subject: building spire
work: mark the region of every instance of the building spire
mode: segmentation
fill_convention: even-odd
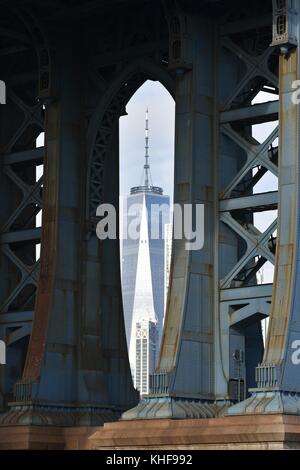
[[[144,184],[146,188],[149,188],[149,172],[150,168],[149,163],[149,121],[148,117],[149,113],[148,111],[148,107],[147,106],[146,113],[146,117],[145,136],[145,162],[144,166],[145,174],[144,172],[145,177]]]
[[[135,194],[144,193],[150,193],[154,194],[163,195],[163,189],[159,187],[153,186],[152,181],[149,162],[149,157],[150,159],[149,152],[149,111],[147,106],[146,112],[145,129],[145,162],[143,168],[143,172],[142,177],[141,186],[132,187],[130,191],[131,195]]]

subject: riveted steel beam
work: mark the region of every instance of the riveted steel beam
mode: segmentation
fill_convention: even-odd
[[[3,155],[2,159],[3,165],[11,165],[17,163],[25,162],[38,161],[38,163],[42,164],[45,150],[44,147],[39,147],[29,150],[27,150]]]
[[[276,271],[270,316],[270,323],[268,337],[264,356],[256,371],[257,387],[253,388],[251,397],[247,400],[232,407],[229,411],[231,415],[250,413],[278,413],[299,414],[300,404],[299,348],[300,340],[299,278],[299,241],[300,237],[299,232],[299,106],[293,97],[294,85],[299,78],[300,73],[299,64],[299,47],[292,44],[292,49],[284,37],[281,42],[286,48],[286,54],[283,49],[279,60],[280,88],[279,123],[280,127],[279,150],[279,211],[278,234],[276,257]],[[295,32],[298,45],[300,38],[300,28],[299,23],[300,1],[295,1],[293,10],[286,10],[287,36]],[[296,22],[292,19],[296,12],[298,16]],[[276,23],[273,29],[276,33]],[[280,39],[276,36],[273,41]]]
[[[269,27],[270,23],[270,15],[264,15],[264,16],[252,18],[248,18],[243,20],[228,22],[221,26],[221,35],[228,36],[234,34],[240,33],[246,31],[256,30],[265,27]]]
[[[124,415],[123,419],[175,417],[212,417],[224,412],[232,399],[236,399],[231,387],[235,379],[234,350],[242,350],[246,358],[241,371],[243,384],[254,384],[255,366],[262,356],[261,320],[269,315],[271,295],[270,286],[256,286],[256,272],[267,260],[274,264],[275,259],[269,241],[278,226],[275,220],[262,234],[254,225],[253,213],[276,209],[278,204],[277,191],[267,194],[253,194],[254,187],[269,170],[276,177],[278,173],[275,154],[271,149],[278,136],[277,128],[269,134],[261,144],[253,138],[250,125],[278,119],[278,102],[251,105],[255,95],[251,81],[256,80],[257,93],[267,85],[275,92],[279,80],[268,64],[272,54],[267,38],[259,50],[246,50],[246,45],[223,33],[221,38],[215,36],[213,25],[206,24],[197,29],[199,19],[187,17],[190,49],[186,47],[182,37],[182,55],[170,66],[180,68],[180,64],[191,64],[178,79],[178,94],[176,128],[181,144],[176,148],[175,165],[175,200],[203,202],[206,207],[206,245],[201,253],[185,253],[179,241],[174,241],[171,288],[165,322],[165,329],[157,372],[151,379],[154,386],[151,397]],[[184,12],[173,5],[167,12],[172,28],[172,18],[177,15],[179,28]],[[196,61],[192,53],[200,47],[197,40],[205,30],[205,50]],[[192,381],[184,374],[190,367],[202,373],[203,382],[196,372]],[[254,338],[255,352],[247,350],[248,337]],[[178,29],[176,35],[170,37],[171,42],[180,40]],[[199,155],[200,148],[205,148],[205,156]],[[201,194],[206,194],[207,198],[203,201]],[[201,145],[197,145],[197,138],[201,139]],[[206,160],[205,169],[200,164]],[[197,197],[192,191],[197,188]],[[193,401],[193,406],[188,403],[188,399]],[[263,76],[262,82],[256,79]],[[207,190],[201,190],[203,184]],[[200,72],[205,69],[205,76]]]
[[[0,195],[1,199],[0,216],[0,254],[1,258],[0,269],[1,282],[0,293],[0,336],[7,344],[7,367],[0,370],[0,409],[7,407],[7,401],[12,393],[12,385],[21,377],[31,331],[36,291],[39,279],[39,264],[36,248],[41,242],[41,230],[38,226],[36,217],[42,210],[42,193],[43,177],[37,178],[37,166],[42,167],[44,159],[44,148],[36,149],[36,138],[44,130],[43,103],[38,101],[38,60],[35,41],[38,27],[34,32],[25,26],[24,17],[20,18],[17,13],[13,20],[7,8],[5,15],[1,15],[0,23],[12,24],[12,31],[8,28],[0,28],[0,37],[7,46],[0,51],[1,68],[7,87],[7,104],[1,107],[0,160]],[[18,64],[18,75],[8,74],[15,60]]]
[[[220,203],[220,212],[227,212],[239,210],[253,209],[253,211],[257,211],[272,210],[277,209],[278,205],[278,191],[268,192],[269,193],[256,194],[252,196],[239,197],[231,199],[223,199]]]
[[[245,322],[253,321],[253,319],[258,320],[262,320],[269,317],[270,311],[270,304],[263,300],[259,299],[255,299],[254,301],[236,311],[233,311],[230,315],[230,326],[232,327],[242,323],[247,323]]]
[[[0,316],[0,324],[6,326],[6,327],[17,326],[21,326],[25,324],[26,323],[30,323],[31,325],[33,318],[33,311],[26,311],[24,312],[17,312],[1,313]]]
[[[13,289],[4,296],[0,317],[0,330],[10,341],[10,348],[27,341],[30,319],[34,318],[29,346],[22,377],[18,377],[14,389],[16,405],[0,417],[0,423],[19,423],[19,419],[34,425],[40,417],[52,424],[99,424],[119,417],[120,413],[137,403],[137,393],[133,388],[129,365],[123,324],[118,242],[110,241],[103,243],[98,240],[95,231],[97,206],[104,201],[118,206],[119,181],[118,176],[118,121],[132,95],[147,79],[160,80],[172,92],[173,80],[162,60],[168,55],[168,36],[164,17],[159,6],[149,9],[139,8],[134,18],[127,12],[118,15],[118,35],[111,35],[111,21],[102,23],[100,37],[98,22],[83,32],[84,41],[79,40],[76,27],[62,25],[48,36],[56,54],[39,54],[39,85],[43,84],[44,68],[51,72],[51,84],[35,104],[29,103],[25,96],[16,92],[16,81],[10,76],[11,103],[21,111],[18,123],[5,137],[2,150],[2,172],[6,182],[18,196],[17,202],[1,221],[2,233],[0,246],[8,262],[16,271],[16,281]],[[29,134],[34,142],[46,116],[44,148],[18,145]],[[26,264],[33,250],[41,237],[41,258],[34,266]],[[45,177],[38,178],[26,173],[31,168],[35,169],[43,162],[45,166]],[[43,211],[41,228],[33,224],[41,207]],[[34,412],[27,414],[27,403],[30,398]],[[38,49],[44,42],[41,36],[36,43]],[[133,22],[131,31],[128,35],[128,22]],[[145,43],[140,41],[142,33],[146,38]],[[17,309],[13,308],[21,296]],[[91,40],[95,46],[90,51]],[[95,57],[101,60],[95,65]],[[35,24],[31,18],[29,25]],[[122,57],[117,54],[122,49]]]
[[[6,244],[22,242],[29,241],[33,241],[40,242],[41,238],[41,228],[36,228],[32,229],[26,230],[21,230],[14,232],[9,232],[0,234],[0,244]]]
[[[295,220],[299,219],[294,195],[298,192],[297,174],[298,147],[295,110],[289,107],[286,83],[296,76],[294,50],[281,61],[281,101],[251,105],[259,91],[278,94],[278,56],[271,47],[271,16],[259,15],[235,4],[234,18],[246,19],[224,24],[224,18],[215,19],[197,8],[190,14],[191,2],[164,2],[165,11],[148,9],[134,1],[135,8],[129,13],[125,7],[116,19],[103,15],[100,23],[93,17],[79,40],[70,22],[65,28],[64,19],[69,12],[68,6],[56,12],[63,24],[51,37],[55,59],[49,63],[49,54],[39,54],[38,72],[24,66],[17,79],[9,76],[6,127],[1,133],[0,193],[2,204],[0,209],[1,243],[0,334],[8,338],[9,348],[23,347],[30,334],[30,319],[34,317],[33,330],[23,378],[18,377],[15,389],[20,413],[14,408],[0,420],[4,424],[24,419],[31,424],[43,414],[52,425],[83,424],[83,415],[77,404],[95,407],[95,414],[86,409],[89,424],[117,418],[122,410],[134,405],[137,397],[132,388],[123,329],[118,244],[100,243],[95,236],[96,210],[101,201],[117,205],[118,185],[118,120],[134,92],[148,79],[159,80],[174,94],[177,103],[176,122],[175,202],[203,203],[205,207],[205,245],[202,251],[186,252],[183,241],[174,241],[171,282],[164,332],[157,373],[151,377],[152,396],[125,415],[123,419],[156,418],[210,418],[224,413],[233,402],[245,397],[235,392],[237,351],[245,359],[239,370],[244,393],[255,385],[255,367],[263,359],[261,320],[271,314],[271,328],[264,363],[257,373],[260,383],[266,385],[271,361],[277,362],[271,376],[282,373],[282,384],[293,384],[288,368],[281,369],[280,360],[286,361],[289,353],[282,352],[298,332],[297,299],[293,294],[297,285],[298,236]],[[14,47],[27,54],[30,40],[21,45],[25,32],[14,27],[0,56],[0,61],[13,60]],[[280,160],[278,169],[277,148],[278,129],[272,130],[260,144],[254,137],[252,125],[278,120],[278,111],[280,123]],[[271,284],[258,286],[257,272],[268,261],[276,266],[278,292],[271,293]],[[283,205],[290,206],[278,222],[272,222],[262,231],[256,225],[255,214],[281,209]],[[278,194],[274,187],[269,192],[256,194],[256,186],[269,174],[281,178]],[[102,5],[93,2],[75,10],[90,18]],[[43,131],[45,113],[47,117],[45,148],[36,149],[35,138]],[[36,179],[36,169],[45,160],[45,178]],[[48,0],[38,11],[54,13],[52,1]],[[37,226],[36,215],[43,207],[43,228]],[[44,50],[45,44],[39,33],[34,48]],[[42,247],[40,264],[34,248],[41,240]],[[28,400],[33,401],[33,414],[24,414]],[[29,28],[36,32],[37,23],[27,17]],[[33,94],[33,79],[41,85]],[[278,305],[283,305],[284,314],[280,316]],[[49,85],[50,70],[55,85]],[[29,0],[27,5],[38,5]]]
[[[221,113],[221,123],[228,123],[238,121],[246,121],[250,124],[256,124],[265,122],[274,121],[278,120],[278,102],[274,101],[241,108],[225,111]]]
[[[241,288],[221,289],[221,301],[224,302],[235,302],[235,301],[239,302],[243,300],[255,299],[264,297],[270,299],[271,301],[273,285],[271,284],[265,284],[267,285],[254,286],[250,286]]]

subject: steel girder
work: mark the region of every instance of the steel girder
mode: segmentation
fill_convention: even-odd
[[[172,93],[173,81],[166,67],[168,48],[167,30],[163,25],[165,21],[159,7],[150,11],[141,7],[138,11],[121,11],[118,18],[103,21],[99,36],[99,20],[94,18],[79,36],[76,24],[47,29],[51,60],[51,81],[48,95],[42,101],[46,116],[45,131],[45,175],[43,185],[43,215],[40,271],[34,308],[34,321],[24,368],[12,382],[6,396],[11,402],[11,409],[1,416],[1,424],[37,424],[58,425],[101,424],[105,421],[117,419],[121,412],[135,405],[138,395],[133,388],[127,352],[122,307],[118,242],[111,241],[100,243],[95,234],[96,210],[101,202],[111,202],[118,208],[118,119],[125,111],[126,104],[136,90],[148,79],[160,80]],[[6,243],[15,241],[24,246],[23,240],[35,241],[40,232],[35,226],[33,231],[24,230],[22,241],[19,233],[5,234],[3,239]],[[14,152],[2,155],[6,164],[14,163],[20,156]],[[31,158],[24,148],[23,156],[26,168]],[[42,60],[35,76],[44,75]],[[123,49],[129,52],[130,64],[125,53],[122,58],[118,52]],[[32,155],[39,156],[41,151],[33,148]],[[20,312],[20,318],[28,318],[27,312]],[[30,191],[30,197],[36,197],[35,188]],[[115,59],[107,63],[108,55]]]
[[[38,71],[38,56],[35,46],[35,41],[40,41],[37,30],[31,38],[28,30],[33,27],[33,19],[28,15],[8,15],[1,18],[0,36],[1,72],[7,88],[7,104],[1,107],[1,119],[0,142],[1,149],[0,170],[1,211],[0,234],[1,267],[0,308],[0,336],[7,344],[7,364],[3,375],[1,369],[0,396],[0,406],[5,408],[8,400],[12,399],[12,386],[20,378],[26,357],[32,322],[36,290],[39,277],[39,259],[36,247],[40,244],[41,232],[37,218],[42,209],[42,194],[43,180],[42,171],[37,178],[37,167],[42,167],[44,155],[44,147],[36,148],[36,140],[40,133],[44,131],[44,116],[43,103],[37,100],[39,76]],[[11,65],[18,61],[18,69]],[[40,47],[44,46],[41,40]]]
[[[212,417],[225,413],[232,403],[243,399],[255,384],[254,370],[264,355],[260,321],[269,315],[272,300],[270,333],[263,364],[258,370],[259,386],[298,392],[298,385],[287,387],[284,381],[291,369],[282,367],[297,330],[297,304],[292,302],[297,288],[297,257],[286,253],[286,245],[293,246],[292,253],[297,253],[298,235],[294,224],[290,224],[286,240],[286,216],[279,218],[279,240],[276,244],[276,221],[262,233],[255,226],[254,213],[276,210],[279,201],[282,207],[289,206],[288,220],[297,220],[298,201],[288,202],[298,183],[284,178],[279,190],[257,195],[254,188],[267,172],[287,178],[297,174],[297,159],[293,157],[293,170],[287,170],[283,154],[291,158],[293,148],[298,148],[295,116],[288,106],[288,93],[284,101],[288,111],[281,130],[281,165],[278,170],[277,128],[261,144],[252,137],[251,125],[277,120],[278,102],[254,105],[253,100],[259,91],[278,94],[278,54],[270,48],[272,20],[268,2],[261,2],[260,17],[237,2],[224,21],[222,5],[216,19],[193,8],[191,2],[166,1],[164,14],[160,8],[148,10],[146,5],[122,8],[116,16],[90,17],[79,35],[77,22],[65,25],[62,13],[60,27],[49,26],[48,35],[52,52],[52,82],[41,91],[41,84],[50,79],[48,64],[37,51],[46,48],[35,22],[29,21],[26,28],[4,24],[1,30],[7,37],[0,52],[0,59],[17,54],[24,58],[24,73],[13,74],[8,68],[9,106],[0,108],[5,117],[5,126],[1,126],[1,190],[6,203],[1,205],[3,261],[1,265],[1,297],[4,307],[0,314],[0,332],[9,331],[11,345],[21,343],[21,351],[12,352],[12,364],[19,364],[16,373],[2,380],[2,401],[12,400],[12,410],[2,415],[1,424],[43,424],[52,425],[99,424],[115,418],[138,401],[131,382],[122,316],[118,244],[112,241],[100,244],[95,235],[96,209],[101,202],[118,203],[118,119],[125,111],[126,103],[146,79],[160,80],[176,99],[175,202],[205,203],[205,247],[201,252],[187,253],[182,240],[174,243],[171,286],[163,341],[157,373],[152,378],[152,396],[125,414],[123,418]],[[273,295],[271,285],[257,285],[256,272],[267,262],[276,263],[277,280]],[[38,269],[35,250],[42,232],[32,218],[41,207],[40,189],[43,184],[43,216],[41,262]],[[295,53],[281,61],[282,87],[290,85],[292,67],[296,78]],[[14,303],[23,285],[38,287],[35,303],[33,289],[29,302]],[[41,164],[45,154],[45,181],[35,181],[34,167]],[[45,149],[35,149],[35,137],[45,128],[46,134]],[[33,330],[28,353],[21,337],[27,337],[34,310]],[[246,403],[230,412],[244,412],[254,408]],[[39,16],[41,10],[35,1],[30,2]],[[51,2],[42,10],[53,13]],[[41,101],[35,100],[39,82]],[[286,137],[288,126],[294,129],[292,136]],[[285,287],[294,280],[293,289]],[[283,322],[280,309],[284,303]],[[29,259],[35,262],[28,270]],[[282,301],[288,290],[288,301]],[[290,184],[290,192],[283,191]]]
[[[300,2],[295,1],[292,8],[288,7],[286,19],[286,32],[289,37],[279,59],[280,94],[279,119],[280,126],[279,153],[279,214],[278,235],[276,255],[276,267],[273,292],[269,332],[263,360],[256,370],[256,379],[257,385],[251,392],[251,397],[245,401],[236,405],[229,410],[230,414],[260,413],[273,413],[300,414],[299,348],[300,344],[299,287],[299,136],[299,105],[293,96],[295,87],[299,82],[299,52],[300,30],[299,20]],[[292,48],[288,42],[293,35]]]
[[[203,203],[205,207],[205,245],[202,252],[186,253],[182,242],[174,240],[171,287],[169,294],[164,333],[157,373],[152,376],[152,394],[136,407],[123,415],[123,419],[184,418],[208,418],[224,414],[231,404],[246,397],[248,388],[255,386],[255,368],[262,358],[263,346],[261,320],[269,316],[272,285],[257,286],[256,273],[268,261],[274,265],[275,261],[273,241],[277,226],[277,219],[262,233],[255,226],[254,213],[277,209],[278,199],[276,188],[270,194],[256,194],[255,185],[269,172],[278,177],[276,140],[278,136],[278,128],[266,135],[263,143],[257,142],[252,135],[252,125],[278,120],[278,102],[256,105],[252,102],[260,91],[278,93],[278,57],[270,47],[272,17],[260,27],[254,18],[226,25],[179,9],[174,5],[168,10],[170,31],[170,66],[177,71],[176,106],[175,187],[175,203]],[[172,60],[175,41],[180,41],[181,54]],[[174,28],[174,17],[184,32],[180,33],[180,27]]]

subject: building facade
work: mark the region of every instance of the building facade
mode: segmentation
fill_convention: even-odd
[[[135,386],[143,395],[148,393],[149,387],[149,374],[154,372],[157,357],[162,333],[165,304],[166,267],[165,244],[165,227],[169,223],[170,200],[168,196],[163,195],[163,189],[152,185],[150,172],[148,142],[148,112],[146,122],[146,151],[144,169],[144,178],[143,185],[131,188],[131,193],[123,200],[123,225],[122,268],[122,281],[123,303],[127,343],[131,368]],[[133,228],[137,228],[136,233],[131,233]]]
[[[171,269],[172,246],[173,225],[172,223],[169,223],[165,225],[165,312],[166,310],[167,300],[170,283]]]

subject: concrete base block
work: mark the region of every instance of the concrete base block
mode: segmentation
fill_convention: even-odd
[[[152,420],[122,421],[106,424],[88,439],[95,448],[101,450],[140,450],[144,449],[159,450],[265,450],[300,449],[300,416],[277,415],[259,415],[233,416],[214,419],[188,420]]]
[[[300,449],[300,416],[273,414],[275,415],[260,415],[230,416],[216,419],[184,420],[152,420],[120,421],[106,424],[102,427],[64,427],[30,426],[0,426],[0,450],[24,449],[43,450],[107,450],[111,451],[120,450],[273,450]]]
[[[0,428],[0,450],[90,450],[94,449],[93,443],[87,439],[97,431],[100,427],[70,427],[66,428],[58,427],[32,426],[4,426]]]

